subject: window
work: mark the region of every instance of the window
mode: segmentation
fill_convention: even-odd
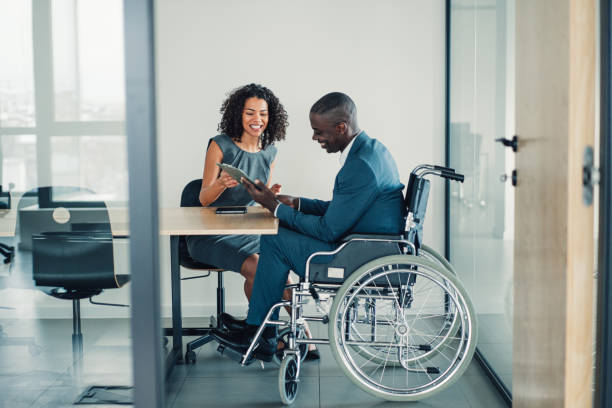
[[[38,185],[70,185],[88,188],[114,201],[125,201],[127,197],[127,165],[124,129],[125,105],[123,39],[123,2],[119,0],[63,0],[25,1],[0,0],[0,158],[1,180],[4,190],[25,191]]]

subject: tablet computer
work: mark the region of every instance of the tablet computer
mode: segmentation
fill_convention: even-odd
[[[242,183],[241,178],[245,179],[251,183],[258,189],[260,189],[242,170],[228,164],[222,163],[216,163],[221,169],[227,173],[235,180],[239,183]]]

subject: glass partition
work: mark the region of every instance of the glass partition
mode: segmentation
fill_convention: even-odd
[[[60,0],[20,1],[0,0],[0,396],[0,405],[9,407],[40,407],[71,406],[76,403],[129,403],[132,399],[132,360],[130,280],[127,201],[127,176],[126,141],[123,122],[125,115],[122,0]]]
[[[451,0],[450,5],[450,77],[449,90],[450,100],[449,165],[466,176],[464,184],[451,183],[449,202],[450,259],[465,285],[477,310],[479,321],[479,337],[478,350],[507,391],[512,389],[513,245],[514,237],[514,195],[511,179],[514,162],[513,151],[495,140],[499,138],[512,139],[514,122],[514,0]]]

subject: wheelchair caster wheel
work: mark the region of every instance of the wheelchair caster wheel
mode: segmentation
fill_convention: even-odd
[[[290,354],[283,359],[280,367],[278,379],[279,391],[283,405],[291,405],[294,401],[297,395],[299,386],[298,371],[298,365],[296,355]]]
[[[279,331],[278,340],[284,344],[284,347],[289,347],[289,334],[291,333],[291,329],[287,327]],[[277,350],[273,357],[273,363],[280,367],[283,358],[284,352],[284,348]],[[308,344],[304,343],[298,345],[299,348],[301,361],[303,362],[308,352]],[[302,339],[306,338],[305,332],[302,328],[298,330],[298,338]]]
[[[187,364],[191,364],[189,363],[195,364],[196,360],[196,353],[193,351],[187,351],[185,355],[185,363]]]

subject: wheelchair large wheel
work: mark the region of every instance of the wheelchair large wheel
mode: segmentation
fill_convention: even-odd
[[[427,259],[431,260],[443,266],[454,276],[458,276],[455,269],[452,265],[447,259],[432,248],[426,245],[422,244],[419,250],[419,256],[423,256]],[[447,321],[451,326],[451,330],[449,330],[449,333],[455,333],[458,325],[458,321],[457,316],[451,308],[447,300],[449,299],[445,299],[446,305],[445,311],[447,314]]]
[[[281,400],[284,405],[291,405],[294,401],[297,395],[299,387],[299,366],[297,360],[297,356],[293,354],[288,354],[283,359],[281,363],[278,378],[278,383]]]
[[[376,298],[369,302],[363,299],[354,303],[351,312],[351,323],[354,337],[362,341],[374,341],[379,335],[376,325]],[[429,350],[420,355],[419,359],[424,362],[436,354],[436,348],[441,347],[449,336],[456,334],[460,319],[455,308],[447,295],[442,300],[444,310],[446,325],[439,325],[437,336],[432,336],[428,344]],[[364,346],[353,346],[356,352],[365,358],[373,362],[390,366],[401,366],[400,357],[394,353],[389,354],[386,347]],[[451,274],[456,276],[454,269],[450,263],[436,251],[426,245],[422,245],[419,252],[420,256],[435,263],[448,270]],[[413,292],[419,290],[419,285],[427,282],[422,280],[416,280]],[[371,326],[368,335],[362,337],[362,333],[367,332],[367,325]],[[447,286],[447,291],[453,291],[452,287]]]
[[[476,345],[477,329],[474,309],[460,282],[445,268],[421,257],[406,255],[393,255],[374,260],[357,269],[345,282],[337,292],[330,313],[329,336],[332,353],[346,375],[359,387],[370,394],[392,401],[414,401],[433,395],[451,384],[460,376],[470,363]],[[372,324],[363,325],[363,333],[355,323],[355,308],[362,309],[364,303],[377,306],[374,329],[377,334],[374,341],[370,340]],[[450,302],[450,307],[457,311],[458,323],[457,328],[449,327],[444,310],[444,298]],[[363,349],[370,350],[375,359],[363,354]]]
[[[446,258],[432,248],[424,244],[422,244],[419,250],[419,255],[423,255],[426,258],[442,265],[450,272],[457,277],[457,274],[454,268]]]

